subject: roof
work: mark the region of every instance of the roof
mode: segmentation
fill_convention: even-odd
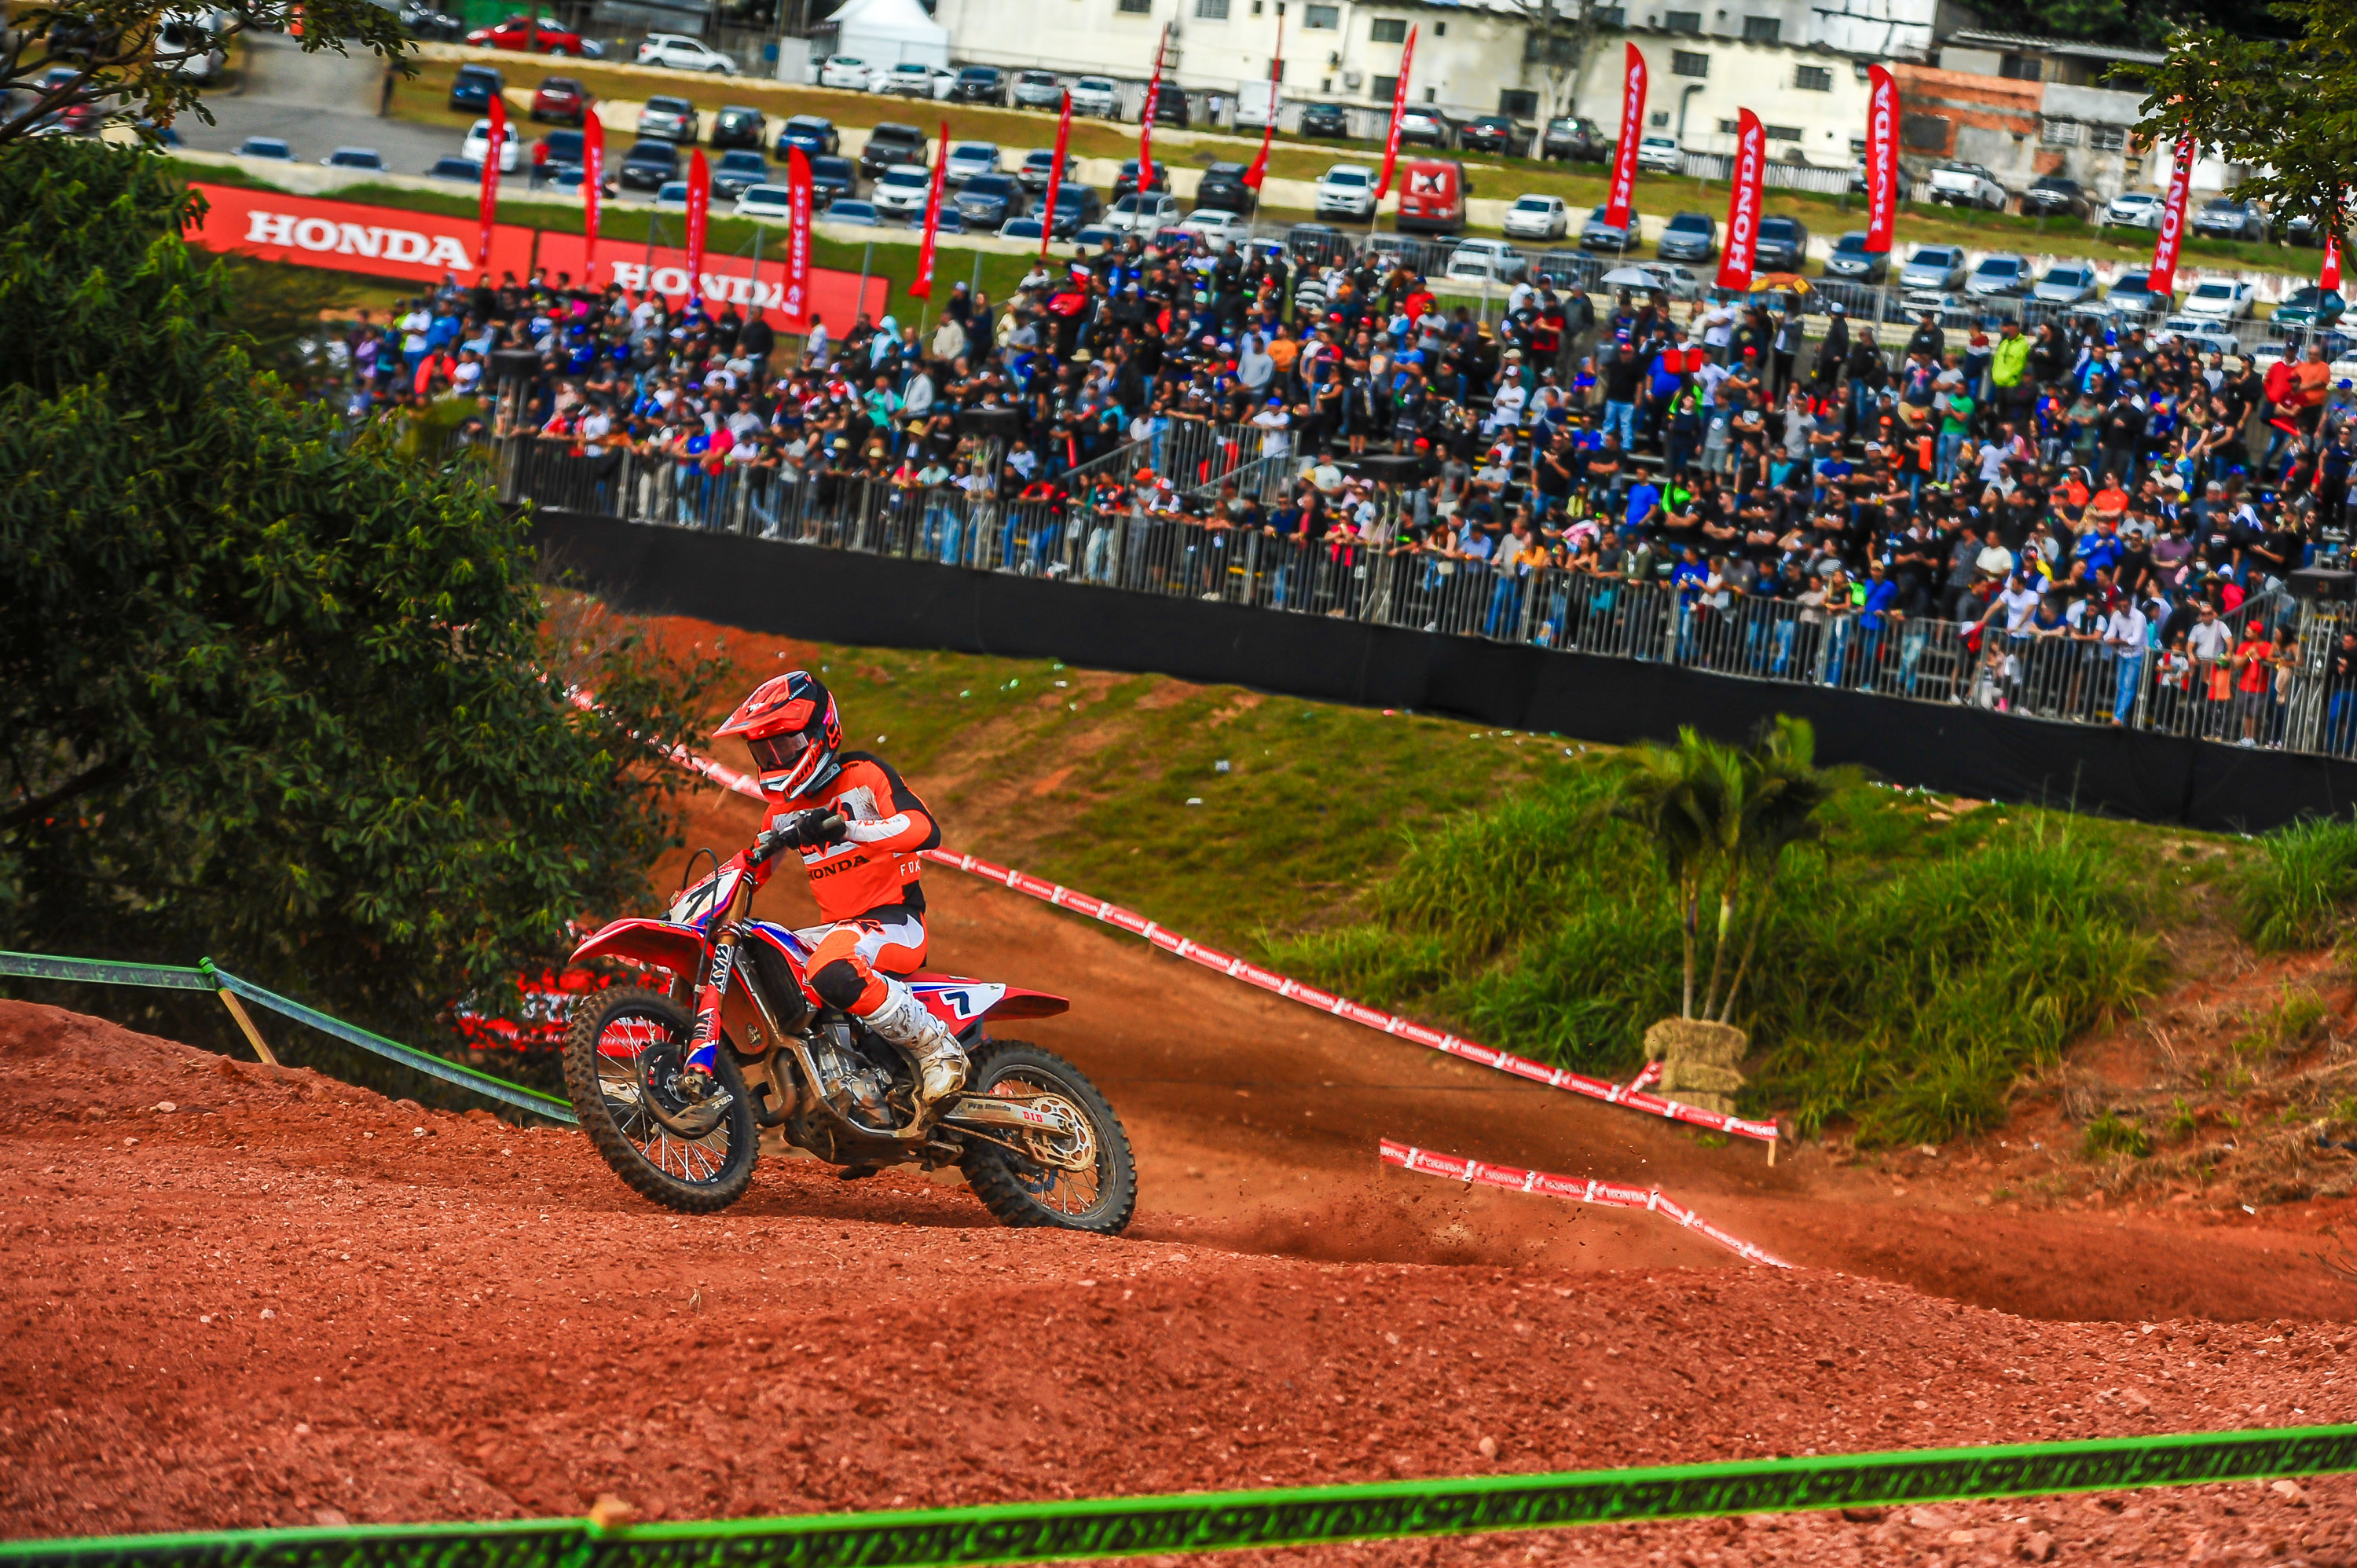
[[[1959,30],[1939,39],[1943,44],[1999,49],[2021,53],[2042,53],[2140,65],[2159,65],[2168,58],[2163,52],[2083,41],[1986,30]]]

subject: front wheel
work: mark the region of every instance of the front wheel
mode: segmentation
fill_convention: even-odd
[[[996,1040],[985,1043],[973,1057],[968,1077],[969,1091],[1038,1101],[1064,1113],[1078,1130],[1062,1138],[1030,1133],[1008,1136],[1003,1144],[970,1135],[962,1167],[970,1187],[991,1214],[1007,1228],[1054,1228],[1115,1235],[1125,1229],[1134,1214],[1136,1192],[1135,1165],[1125,1132],[1106,1100],[1079,1069],[1054,1054],[1021,1041]]]
[[[693,1028],[687,1010],[667,996],[643,988],[616,987],[589,993],[576,1004],[565,1047],[565,1079],[576,1113],[602,1157],[635,1192],[676,1210],[697,1215],[719,1211],[741,1197],[749,1185],[757,1156],[758,1130],[746,1080],[726,1047],[717,1051],[714,1072],[731,1101],[701,1135],[685,1136],[651,1114],[651,1101],[675,1114],[683,1109],[670,1090]]]

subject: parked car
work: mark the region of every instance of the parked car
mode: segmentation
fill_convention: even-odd
[[[1068,182],[1059,187],[1053,213],[1047,216],[1052,223],[1053,236],[1059,238],[1077,238],[1081,231],[1101,222],[1105,212],[1105,201],[1092,187],[1076,182]]]
[[[907,164],[928,166],[931,160],[931,143],[925,133],[913,125],[888,122],[873,126],[859,156],[859,173],[873,179],[893,166]]]
[[[665,183],[657,188],[652,207],[658,211],[680,213],[687,210],[691,184],[686,179],[675,179]]]
[[[819,86],[858,91],[868,91],[873,71],[866,62],[857,57],[839,54],[829,57],[822,65],[819,75]]]
[[[1179,217],[1179,206],[1176,198],[1166,192],[1134,192],[1116,200],[1104,215],[1104,225],[1116,232],[1149,236],[1176,224]]]
[[[2175,296],[2157,295],[2151,290],[2149,270],[2140,269],[2121,273],[2110,286],[2103,302],[2110,315],[2147,315],[2170,311]]]
[[[781,129],[775,145],[781,157],[789,147],[799,146],[809,156],[834,155],[840,151],[840,134],[832,122],[822,117],[807,115],[796,115],[789,118]]]
[[[1243,179],[1249,170],[1245,165],[1231,162],[1220,162],[1208,166],[1201,176],[1194,199],[1197,208],[1211,208],[1241,214],[1250,214],[1256,209],[1259,193]]]
[[[824,207],[856,195],[857,176],[856,167],[850,159],[838,156],[821,155],[809,159],[814,205]]]
[[[870,91],[877,93],[904,96],[931,101],[946,100],[955,86],[956,76],[944,68],[916,62],[900,62],[888,70],[871,77]]]
[[[2105,203],[2100,225],[2104,228],[2125,227],[2158,230],[2164,205],[2160,197],[2153,193],[2138,191],[2124,191]]]
[[[1607,207],[1600,204],[1591,211],[1579,234],[1577,244],[1582,251],[1608,252],[1620,255],[1636,248],[1641,242],[1641,218],[1632,209],[1626,227],[1616,226],[1607,221]]]
[[[683,145],[692,145],[700,139],[700,113],[689,100],[673,96],[655,95],[648,98],[639,118],[638,134],[641,138],[656,137]]]
[[[1314,209],[1319,216],[1336,216],[1362,220],[1372,216],[1376,209],[1375,171],[1363,166],[1344,164],[1330,166],[1316,184],[1314,190]]]
[[[1052,148],[1029,149],[1014,175],[1028,191],[1045,192],[1054,171],[1055,156]],[[1070,182],[1078,178],[1078,158],[1068,155],[1062,175],[1063,181]]]
[[[1964,247],[1953,245],[1919,245],[1901,268],[1899,283],[1902,290],[1946,293],[1961,291],[1964,285],[1967,260]]]
[[[486,118],[475,121],[467,134],[458,155],[480,165],[490,156],[490,121]],[[502,174],[512,172],[518,167],[521,158],[521,136],[517,127],[511,123],[503,125],[501,140],[498,151],[498,169]]]
[[[2340,322],[2345,311],[2345,302],[2341,293],[2311,285],[2296,289],[2277,306],[2271,317],[2271,324],[2277,328],[2306,327],[2330,327]]]
[[[1761,272],[1801,273],[1806,261],[1810,234],[1803,223],[1790,217],[1769,215],[1759,220],[1754,255],[1755,270]]]
[[[383,172],[388,166],[382,156],[376,149],[354,146],[340,146],[320,160],[324,166]]]
[[[736,200],[733,215],[759,221],[782,223],[791,222],[792,215],[792,193],[789,185],[759,184],[747,188]]]
[[[1881,284],[1888,281],[1890,258],[1889,252],[1869,252],[1867,247],[1867,235],[1863,231],[1847,231],[1839,236],[1824,264],[1824,273],[1828,277],[1869,284]]]
[[[2264,243],[2269,239],[2270,222],[2265,209],[2256,201],[2230,195],[2223,195],[2208,199],[2194,215],[2192,228],[2204,237]]]
[[[396,14],[402,27],[414,38],[436,41],[462,41],[467,28],[461,19],[419,0],[405,0]]]
[[[715,198],[734,200],[753,186],[768,183],[770,177],[770,166],[760,151],[733,149],[722,153],[711,174],[711,193]]]
[[[483,168],[479,163],[458,156],[445,156],[436,160],[425,171],[426,177],[467,183],[480,183]]]
[[[1486,114],[1475,118],[1465,124],[1458,134],[1458,145],[1465,149],[1511,156],[1525,156],[1530,153],[1536,136],[1535,128],[1517,122],[1507,114]]]
[[[1001,172],[1001,153],[997,144],[986,142],[960,142],[952,145],[947,161],[945,178],[948,187],[955,190],[975,176]]]
[[[1399,140],[1403,145],[1415,145],[1445,150],[1455,142],[1457,127],[1447,116],[1434,109],[1410,106],[1402,111],[1399,124]]]
[[[716,149],[735,147],[760,151],[767,145],[769,127],[765,115],[757,109],[741,106],[724,106],[717,112],[710,140],[711,145]]]
[[[1683,212],[1674,215],[1668,220],[1657,244],[1657,252],[1663,259],[1691,262],[1707,262],[1717,257],[1718,252],[1717,221],[1706,213]]]
[[[1251,238],[1251,225],[1237,214],[1223,209],[1199,208],[1181,220],[1178,227],[1201,235],[1216,247],[1239,245]]]
[[[585,133],[579,130],[555,130],[544,135],[532,145],[530,177],[534,184],[554,180],[565,169],[583,166],[585,156]]]
[[[965,180],[956,192],[954,206],[970,228],[994,231],[1009,219],[1028,215],[1031,206],[1029,196],[1019,180],[1005,173],[980,173]]]
[[[2317,221],[2312,214],[2302,212],[2289,217],[2282,223],[2282,237],[2285,243],[2295,246],[2313,248],[2321,245],[2322,241],[2319,233]]]
[[[1592,120],[1576,117],[1559,117],[1546,122],[1538,154],[1541,157],[1579,162],[1603,162],[1609,156],[1610,142]]]
[[[1082,76],[1075,81],[1071,90],[1073,113],[1077,115],[1113,118],[1118,115],[1119,95],[1117,85],[1110,79],[1101,76]]]
[[[531,120],[576,125],[584,124],[584,115],[591,102],[591,97],[577,81],[564,77],[550,77],[544,80],[535,90],[529,113]]]
[[[1116,201],[1138,189],[1138,160],[1132,159],[1123,163],[1114,183],[1111,196]],[[1152,180],[1149,188],[1154,191],[1168,193],[1170,188],[1168,163],[1157,159],[1154,166]]]
[[[2078,181],[2058,174],[2049,174],[2038,177],[2023,193],[2019,207],[2023,215],[2033,217],[2065,217],[2087,219],[2093,214],[2093,202]]]
[[[1529,259],[1503,241],[1470,239],[1460,242],[1449,254],[1443,274],[1450,280],[1510,283],[1528,274]]]
[[[562,166],[555,170],[550,182],[557,191],[568,194],[580,194],[587,182],[586,169],[579,165]],[[615,175],[609,172],[603,176],[599,185],[600,194],[608,199],[619,196],[620,188]]]
[[[619,172],[619,182],[625,189],[656,190],[677,177],[681,162],[678,146],[666,140],[640,140],[627,151]]]
[[[470,46],[554,55],[580,55],[582,43],[580,33],[546,16],[535,19],[522,15],[512,15],[492,26],[472,29],[466,34],[465,40]]]
[[[1567,231],[1568,209],[1563,199],[1555,196],[1527,193],[1517,198],[1503,215],[1501,229],[1508,237],[1552,242],[1563,238]]]
[[[920,164],[896,164],[884,169],[870,190],[874,207],[880,218],[920,219],[927,206],[931,181],[931,171]]]
[[[1935,205],[1966,207],[1996,213],[2007,209],[2007,193],[1986,168],[1977,164],[1956,161],[1937,166],[1931,176],[1931,199]]]
[[[2093,301],[2098,295],[2096,274],[2092,264],[2083,262],[2056,263],[2035,285],[2029,297],[2040,303],[2065,306],[2077,306]]]
[[[1149,108],[1154,124],[1186,129],[1191,125],[1191,104],[1186,91],[1175,83],[1164,82],[1160,86]]]
[[[1329,225],[1319,223],[1297,223],[1287,230],[1284,243],[1286,251],[1302,262],[1324,265],[1347,261],[1352,248],[1347,237]]]
[[[684,35],[653,32],[641,42],[637,52],[637,64],[712,74],[736,74],[738,66],[733,58],[712,48],[701,39]]]
[[[1042,70],[1023,70],[1015,74],[1009,91],[1012,106],[1036,109],[1060,110],[1064,89],[1054,72]]]
[[[1640,169],[1682,177],[1684,167],[1684,154],[1676,139],[1665,136],[1644,136],[1640,141],[1636,160]]]
[[[1341,105],[1329,102],[1305,104],[1300,115],[1298,134],[1305,137],[1347,139],[1350,134],[1348,114]]]
[[[454,113],[487,113],[491,98],[504,91],[503,75],[498,69],[483,64],[464,64],[457,68],[447,105]]]
[[[1003,105],[1007,102],[1009,84],[1007,78],[997,67],[986,65],[969,65],[955,71],[950,97],[955,102],[989,103]]]
[[[825,211],[826,221],[852,226],[878,227],[884,220],[877,205],[862,200],[837,202]]]
[[[2186,297],[2181,309],[2185,315],[2208,320],[2230,320],[2245,318],[2253,316],[2255,300],[2255,286],[2244,281],[2212,278],[2198,282]]]
[[[2031,268],[2026,259],[2017,254],[1993,253],[1984,257],[1965,279],[1965,293],[1972,298],[2018,298],[2027,296],[2032,286]]]
[[[280,161],[291,161],[295,156],[290,145],[284,138],[266,136],[249,136],[242,141],[237,150],[237,156]],[[489,122],[479,122],[486,126]]]
[[[1630,264],[1632,269],[1652,279],[1652,286],[1677,300],[1691,300],[1698,298],[1702,291],[1702,280],[1687,267],[1656,262]]]

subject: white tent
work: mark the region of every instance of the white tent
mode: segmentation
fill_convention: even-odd
[[[832,52],[857,58],[876,70],[888,70],[898,63],[911,62],[946,68],[949,61],[950,33],[931,19],[918,0],[849,0],[828,20],[837,30]]]

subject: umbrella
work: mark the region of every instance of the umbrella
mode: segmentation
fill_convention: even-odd
[[[1667,289],[1666,280],[1639,266],[1621,266],[1606,273],[1598,280],[1599,285],[1611,288]]]
[[[1756,276],[1750,285],[1750,292],[1756,293],[1780,291],[1797,293],[1808,293],[1812,286],[1804,276],[1792,273],[1773,273]]]

